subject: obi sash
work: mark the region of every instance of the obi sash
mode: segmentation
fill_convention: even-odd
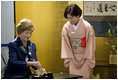
[[[77,49],[81,50],[86,47],[86,38],[78,39],[80,38],[70,38],[71,45],[73,49]]]

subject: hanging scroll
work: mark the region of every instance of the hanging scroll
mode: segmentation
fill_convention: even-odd
[[[84,1],[84,16],[117,16],[117,1]]]

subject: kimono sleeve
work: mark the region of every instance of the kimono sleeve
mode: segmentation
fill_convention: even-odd
[[[66,28],[64,27],[62,31],[62,39],[61,52],[61,58],[64,59],[65,59],[64,62],[64,66],[67,67],[69,62],[71,59],[72,58],[74,57],[70,43],[69,39]]]
[[[93,68],[95,65],[95,53],[94,55],[95,51],[95,36],[93,27],[92,26],[88,28],[86,35],[86,39],[87,39],[86,43],[86,47],[84,55],[84,58],[86,58],[86,63],[90,66],[88,67]]]
[[[73,54],[72,49],[70,43],[69,37],[67,33],[67,30],[64,28],[63,27],[62,34],[62,39],[61,52],[61,57],[62,59],[67,58],[73,58],[74,55]]]

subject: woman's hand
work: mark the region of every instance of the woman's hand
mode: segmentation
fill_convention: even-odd
[[[75,68],[79,68],[80,69],[83,65],[85,61],[85,59],[83,59],[79,61],[78,61],[74,59],[73,60],[73,64],[77,67]]]
[[[72,58],[65,58],[64,62],[64,66],[67,68],[71,59]]]
[[[44,74],[47,74],[46,70],[45,69]]]
[[[41,69],[41,65],[39,61],[28,61],[27,64],[27,66],[34,66],[39,69],[40,67]]]
[[[37,62],[37,67],[40,68],[41,68],[41,65],[39,61],[35,61]]]

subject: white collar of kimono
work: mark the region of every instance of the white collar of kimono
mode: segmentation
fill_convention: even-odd
[[[76,31],[80,23],[81,17],[80,18],[80,19],[77,25],[75,26],[74,24],[73,27],[75,30]]]

